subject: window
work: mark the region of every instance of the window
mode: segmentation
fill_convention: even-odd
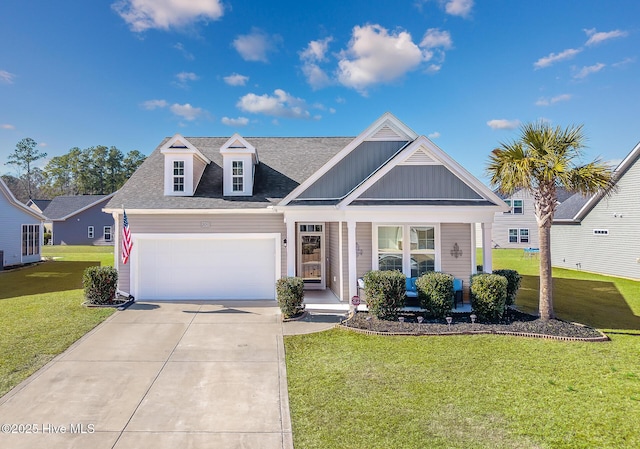
[[[88,226],[87,231],[87,236],[89,239],[93,239],[94,237],[94,226]]]
[[[509,235],[508,239],[509,243],[529,243],[529,228],[523,228],[519,229],[515,228],[513,229],[509,229]]]
[[[110,242],[112,239],[112,230],[111,226],[105,226],[104,229],[104,237],[105,241]]]
[[[515,200],[504,200],[505,202],[509,207],[509,211],[504,212],[504,214],[524,214],[523,200],[519,200],[513,199]]]
[[[383,271],[390,270],[397,270],[403,272],[409,277],[418,277],[426,272],[435,270],[435,228],[431,226],[380,226],[377,228],[378,234],[378,269]]]
[[[184,172],[184,161],[173,161],[173,192],[184,192],[184,185],[185,179]]]
[[[232,192],[244,192],[244,178],[243,161],[232,161]]]
[[[319,224],[300,224],[299,227],[300,232],[322,232],[323,230],[323,226]]]
[[[22,225],[22,256],[36,255],[40,253],[40,225]]]
[[[609,233],[608,229],[594,229],[593,232],[594,235],[603,236],[609,235]]]

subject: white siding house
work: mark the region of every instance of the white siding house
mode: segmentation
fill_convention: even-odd
[[[41,259],[41,250],[43,235],[43,224],[45,217],[17,200],[4,182],[0,178],[0,252],[2,252],[2,267],[27,263],[36,262]]]
[[[640,162],[640,143],[633,150],[620,164],[615,171],[617,189],[608,196],[596,195],[589,198],[576,194],[559,206],[555,216],[551,232],[552,244],[552,266],[580,270],[635,279],[640,279]]]

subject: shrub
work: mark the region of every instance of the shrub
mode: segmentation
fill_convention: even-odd
[[[429,311],[430,315],[437,318],[443,318],[450,314],[453,307],[454,299],[454,284],[453,286],[454,277],[450,274],[438,272],[429,272],[420,277],[416,281],[416,285],[421,306]]]
[[[86,269],[83,274],[83,281],[84,295],[87,302],[91,304],[109,304],[115,297],[118,279],[118,272],[114,267],[106,266],[93,266]]]
[[[50,241],[52,236],[51,232],[45,232],[43,235],[43,241],[44,245],[48,245]]]
[[[480,321],[498,321],[503,315],[505,311],[507,294],[507,279],[503,276],[492,274],[480,274],[472,276],[470,289],[472,309]]]
[[[299,314],[304,310],[303,299],[304,301],[304,282],[302,278],[296,277],[285,277],[278,279],[276,284],[276,288],[278,304],[284,317],[286,318],[290,318]]]
[[[398,317],[399,310],[403,307],[406,293],[406,279],[405,275],[398,271],[370,271],[364,275],[365,291],[369,312],[379,319],[394,320]]]
[[[522,277],[516,270],[506,269],[500,269],[495,271],[494,269],[493,274],[504,276],[507,280],[507,295],[506,304],[507,306],[512,305],[515,303],[516,296],[521,284]]]

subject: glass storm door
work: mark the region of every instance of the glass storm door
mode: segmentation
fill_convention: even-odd
[[[298,276],[304,280],[305,288],[310,289],[325,289],[324,270],[324,235],[322,229],[323,225],[300,225],[299,229],[298,254]]]

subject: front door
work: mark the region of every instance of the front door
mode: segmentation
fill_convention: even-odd
[[[322,224],[300,224],[298,231],[298,274],[304,281],[306,289],[325,289],[325,284],[324,245],[324,228]]]

